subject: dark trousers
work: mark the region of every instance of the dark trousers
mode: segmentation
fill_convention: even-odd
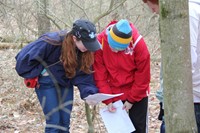
[[[146,125],[147,123],[147,115],[148,101],[148,97],[146,97],[141,100],[141,101],[134,103],[132,107],[129,111],[129,116],[131,120],[135,127],[136,131],[132,132],[135,133],[146,133],[146,129],[148,125]]]
[[[200,103],[196,103],[194,104],[195,112],[196,121],[197,125],[198,133],[200,133]]]
[[[36,93],[43,110],[44,116],[45,114],[46,122],[45,133],[69,133],[70,119],[70,115],[72,110],[73,92],[73,86],[72,86],[69,88],[56,88],[54,84],[49,76],[42,76],[44,77],[40,77],[39,80],[40,87],[35,89]]]

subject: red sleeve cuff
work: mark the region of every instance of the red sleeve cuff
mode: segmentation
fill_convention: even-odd
[[[104,100],[103,103],[105,103],[107,106],[110,102],[111,103],[114,101],[111,99],[107,99],[109,100]]]

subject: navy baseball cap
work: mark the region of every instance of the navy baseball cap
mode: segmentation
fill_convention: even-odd
[[[82,41],[84,46],[86,47],[86,49],[93,52],[98,50],[102,47],[101,46],[97,39],[96,34],[96,29],[95,25],[91,22],[87,20],[83,19],[78,19],[80,20],[77,20],[73,23],[72,34]]]

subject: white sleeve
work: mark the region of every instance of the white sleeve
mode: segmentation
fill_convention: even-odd
[[[194,4],[189,3],[189,9],[190,7],[189,14],[189,19],[190,33],[190,37],[191,53],[192,68],[192,72],[194,71],[194,67],[197,61],[197,55],[196,51],[197,47],[198,34],[199,24],[198,20],[199,21],[197,17],[198,15],[193,5]]]
[[[195,47],[191,45],[191,55],[192,69],[192,74],[194,71],[194,67],[197,61],[196,47]]]

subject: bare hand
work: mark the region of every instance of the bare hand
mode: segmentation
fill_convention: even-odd
[[[126,101],[123,106],[123,110],[124,109],[127,111],[132,108],[133,104],[132,104],[127,101]]]
[[[112,113],[116,112],[116,108],[114,107],[112,103],[109,103],[107,107],[108,107],[108,111]]]

